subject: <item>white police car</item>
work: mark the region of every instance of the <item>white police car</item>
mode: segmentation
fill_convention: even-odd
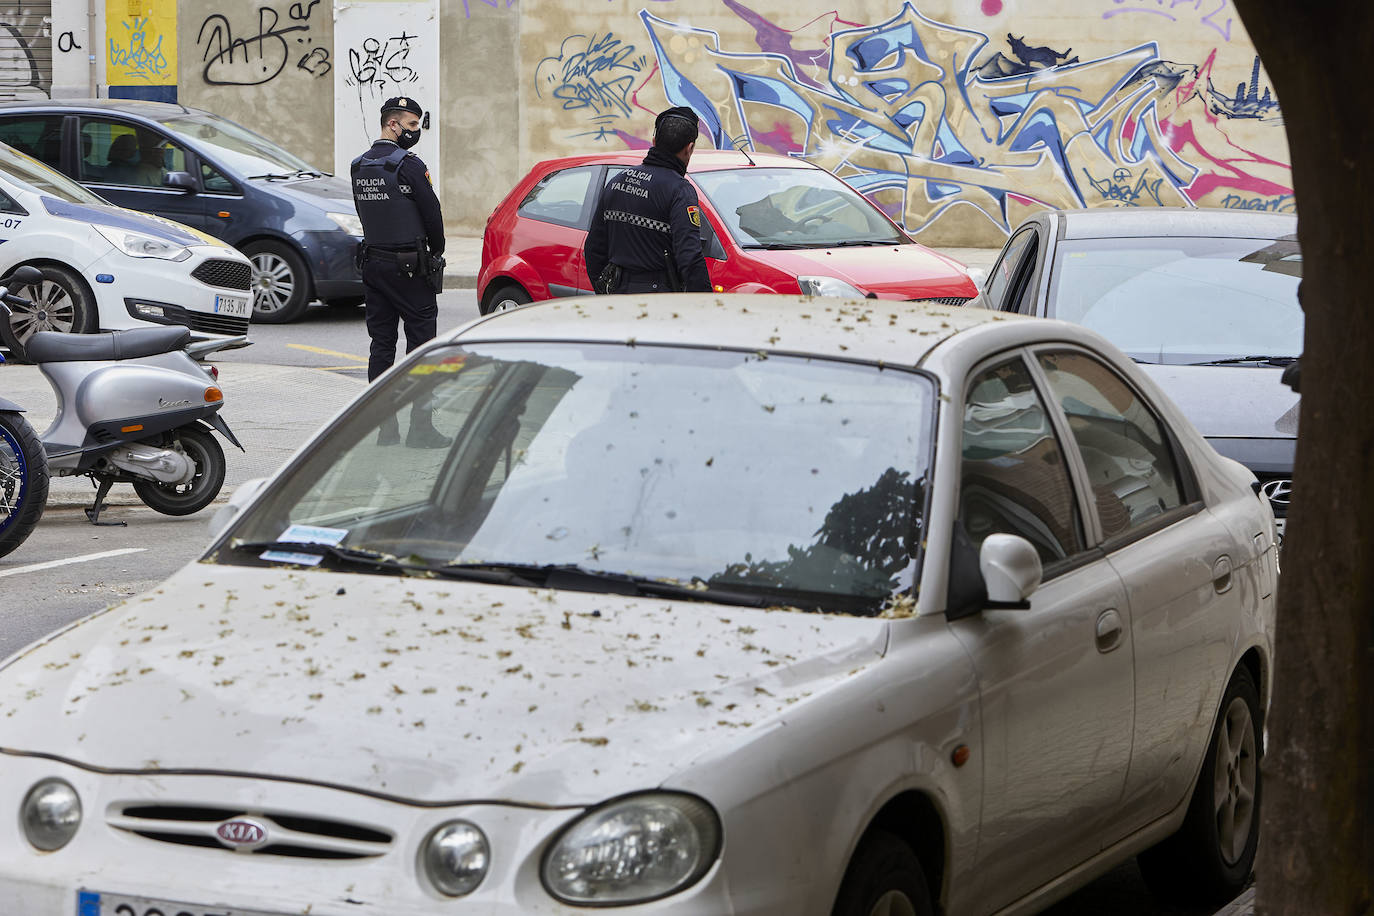
[[[22,265],[33,265],[44,274],[41,284],[16,290],[34,303],[30,309],[16,309],[12,324],[21,343],[38,330],[83,333],[158,324],[187,326],[198,337],[245,334],[251,317],[250,264],[243,254],[207,234],[172,221],[116,207],[52,169],[4,144],[0,144],[0,276]]]

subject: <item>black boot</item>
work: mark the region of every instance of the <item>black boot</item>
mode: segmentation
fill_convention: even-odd
[[[443,448],[449,446],[452,441],[451,437],[445,436],[434,427],[432,421],[432,411],[426,410],[413,409],[411,415],[409,428],[406,438],[406,446],[410,448],[423,449]]]
[[[377,437],[377,446],[389,446],[398,444],[400,440],[399,426],[397,418],[393,415],[384,420],[379,429]]]

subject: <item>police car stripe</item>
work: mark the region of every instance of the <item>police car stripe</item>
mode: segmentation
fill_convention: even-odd
[[[671,234],[671,227],[669,223],[639,215],[617,210],[605,210],[602,215],[605,220],[618,221],[667,234]]]

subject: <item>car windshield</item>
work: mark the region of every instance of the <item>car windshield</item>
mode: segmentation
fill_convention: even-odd
[[[107,201],[53,169],[5,144],[0,143],[0,170],[10,179],[30,191],[55,197],[68,202],[109,206]]]
[[[1139,362],[1191,364],[1232,360],[1244,362],[1253,357],[1286,359],[1301,354],[1303,343],[1303,314],[1296,297],[1303,261],[1294,239],[1190,238],[1128,238],[1067,240],[1061,244],[1053,270],[1048,315],[1093,328]]]
[[[683,588],[679,597],[711,601],[716,592],[759,597],[759,604],[871,616],[895,593],[912,587],[922,530],[934,397],[932,384],[923,374],[872,365],[746,352],[599,343],[505,343],[440,348],[375,390],[233,528],[214,559],[239,565],[274,561],[265,544],[296,539],[325,540],[336,558],[387,557],[386,573],[562,569]],[[428,420],[453,443],[440,448],[410,448],[411,426]],[[402,428],[399,445],[379,445],[379,436],[393,420]]]
[[[737,243],[746,248],[823,248],[846,244],[905,244],[911,242],[880,211],[841,180],[820,169],[784,168],[745,168],[693,173],[692,178],[724,221]]]
[[[295,175],[301,172],[320,173],[302,159],[276,145],[271,141],[229,120],[207,113],[174,117],[159,121],[164,127],[190,141],[214,148],[209,152],[219,163],[245,177],[265,175]]]

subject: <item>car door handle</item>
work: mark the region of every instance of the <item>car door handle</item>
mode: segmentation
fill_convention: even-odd
[[[1104,654],[1113,650],[1120,645],[1123,632],[1123,622],[1118,612],[1114,609],[1109,609],[1102,612],[1097,619],[1096,626],[1096,643],[1098,651]]]
[[[1232,564],[1228,555],[1222,555],[1213,563],[1213,583],[1216,593],[1221,594],[1229,591],[1232,586]]]

